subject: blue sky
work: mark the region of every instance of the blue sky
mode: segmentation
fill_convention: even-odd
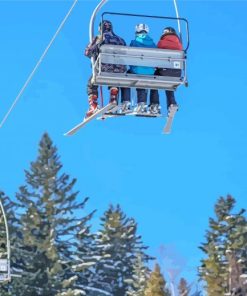
[[[98,219],[111,203],[119,203],[127,214],[134,217],[138,223],[140,233],[151,254],[160,257],[161,245],[165,246],[166,254],[172,254],[182,267],[181,275],[193,280],[202,254],[197,247],[203,240],[209,217],[213,215],[213,206],[218,197],[231,193],[237,200],[237,208],[246,207],[247,187],[247,157],[246,90],[247,86],[245,53],[247,44],[246,21],[247,1],[178,1],[180,16],[188,19],[190,24],[191,44],[188,54],[188,70],[189,88],[180,88],[176,94],[180,109],[175,119],[172,135],[161,134],[165,119],[122,118],[110,119],[104,122],[94,121],[73,137],[64,138],[63,133],[82,120],[87,107],[86,83],[90,73],[90,61],[82,55],[88,40],[88,27],[91,14],[98,1],[86,1],[80,0],[62,31],[54,43],[38,71],[5,124],[0,130],[0,188],[12,197],[24,180],[24,169],[29,169],[29,163],[36,158],[38,143],[43,133],[47,131],[59,149],[65,172],[78,179],[76,187],[81,193],[81,197],[90,196],[87,211],[98,208],[94,223],[98,225]],[[0,1],[0,36],[1,40],[0,71],[0,118],[4,116],[71,5],[73,1]],[[167,16],[175,16],[173,1],[114,1],[107,2],[103,10],[118,12],[126,12]],[[113,18],[114,30],[129,43],[134,35],[134,26],[140,19]],[[160,21],[148,20],[152,37],[157,41],[164,24]],[[165,96],[162,92],[161,97],[164,110]]]

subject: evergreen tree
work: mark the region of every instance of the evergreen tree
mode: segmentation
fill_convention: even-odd
[[[151,274],[149,279],[148,279],[146,288],[144,292],[144,296],[169,296],[171,295],[169,291],[165,288],[166,284],[166,282],[162,274],[161,275],[160,266],[157,264],[155,264],[154,270]]]
[[[234,288],[234,285],[239,285],[240,279],[240,273],[237,277],[238,279],[236,282],[236,273],[233,273],[231,267],[233,263],[232,258],[228,257],[230,253],[236,255],[236,261],[240,260],[246,264],[246,255],[244,255],[244,250],[246,250],[247,240],[246,218],[243,216],[244,210],[242,210],[236,214],[231,214],[235,204],[234,198],[229,195],[225,198],[221,197],[216,204],[215,207],[216,220],[211,218],[209,221],[210,230],[206,233],[206,243],[203,243],[200,247],[206,255],[206,258],[202,260],[202,264],[199,273],[201,278],[206,282],[208,295],[219,296],[223,296]]]
[[[117,296],[125,296],[129,288],[128,280],[132,278],[134,271],[134,266],[137,259],[137,254],[141,254],[143,262],[147,262],[149,258],[144,252],[146,248],[143,245],[141,241],[141,237],[136,234],[137,230],[137,225],[133,218],[126,218],[119,205],[115,208],[112,206],[106,211],[102,219],[102,229],[97,233],[96,246],[97,253],[100,258],[102,258],[97,264],[95,270],[95,275],[92,281],[90,293],[87,295],[94,296],[106,295]]]
[[[90,230],[90,226],[87,225],[88,220],[91,218],[94,213],[93,211],[90,215],[82,219],[80,228],[76,235],[75,249],[74,254],[74,263],[72,267],[74,276],[76,279],[74,286],[78,289],[78,291],[83,289],[84,293],[86,294],[87,287],[89,286],[95,274],[94,275],[95,264],[100,260],[99,256],[95,255],[95,235],[91,234]],[[66,296],[67,294],[62,294]]]
[[[143,261],[142,254],[137,254],[137,256],[133,269],[133,274],[131,279],[127,279],[126,281],[129,285],[129,289],[126,295],[131,296],[144,296],[144,292],[146,287],[146,283],[149,275],[149,270],[145,265]]]
[[[232,295],[240,296],[245,295],[247,294],[247,285],[246,278],[247,280],[246,259],[246,253],[244,257],[243,254],[239,260],[236,255],[232,250],[228,249],[227,251],[227,255],[229,262],[229,274],[228,278],[229,284],[229,289]]]
[[[40,142],[37,160],[31,163],[31,167],[29,171],[25,171],[26,179],[26,185],[21,187],[17,195],[17,199],[20,205],[19,212],[19,219],[21,227],[21,238],[22,242],[18,260],[21,264],[22,273],[22,277],[18,282],[18,287],[16,287],[13,295],[24,296],[42,295],[42,296],[65,295],[85,295],[84,289],[73,288],[77,278],[73,271],[75,247],[76,247],[76,235],[91,217],[91,214],[83,219],[78,215],[77,211],[81,211],[85,205],[86,201],[76,202],[78,192],[72,192],[76,181],[75,179],[70,180],[69,175],[60,172],[62,165],[57,154],[57,149],[53,144],[48,134],[44,134]]]
[[[184,278],[181,278],[178,286],[179,296],[189,296],[190,288],[187,282]]]

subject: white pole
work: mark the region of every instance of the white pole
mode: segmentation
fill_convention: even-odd
[[[179,17],[178,9],[177,5],[176,0],[174,0],[174,4],[176,13],[176,16],[178,20],[177,19],[178,23],[178,31],[181,36],[181,31],[180,20],[178,19]]]
[[[90,43],[92,42],[94,35],[94,23],[96,15],[98,12],[102,7],[108,0],[101,0],[99,4],[96,7],[93,12],[90,20],[89,29],[89,37]],[[94,65],[95,61],[93,56],[91,59],[92,69],[92,75],[94,78],[95,74],[95,69]]]
[[[101,1],[96,7],[93,12],[90,20],[89,29],[89,38],[90,42],[92,42],[94,35],[94,30],[93,32],[94,26],[94,22],[96,15],[101,8],[108,0],[101,0]]]
[[[7,269],[8,276],[7,280],[9,281],[11,280],[10,271],[10,246],[9,233],[7,219],[1,200],[0,201],[0,207],[3,215],[5,227],[6,232],[7,248],[7,265],[8,271]]]

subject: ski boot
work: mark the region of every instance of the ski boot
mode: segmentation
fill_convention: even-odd
[[[107,114],[116,112],[118,108],[118,88],[114,87],[111,87],[110,90],[110,97],[109,104],[112,104],[112,107],[105,113]]]
[[[152,104],[149,106],[149,110],[150,114],[155,115],[160,115],[161,113],[160,109],[161,109],[160,105],[158,104]]]
[[[97,95],[91,94],[93,95],[90,95],[88,99],[89,103],[89,108],[87,112],[86,113],[85,119],[91,116],[96,112],[99,110],[97,99],[98,99]]]
[[[122,114],[130,113],[131,111],[131,105],[130,101],[123,101],[119,110],[119,113]]]
[[[110,90],[110,99],[109,103],[116,105],[117,105],[118,97],[118,88],[114,87],[111,87]]]
[[[147,107],[145,102],[141,102],[140,104],[139,102],[134,110],[135,113],[138,114],[143,114],[147,113]]]
[[[170,104],[168,108],[168,116],[167,114],[168,117],[173,116],[174,116],[174,115],[178,110],[178,106],[175,102],[175,104]]]

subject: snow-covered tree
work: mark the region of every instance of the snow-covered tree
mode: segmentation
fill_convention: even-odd
[[[61,172],[62,165],[57,154],[57,149],[53,144],[48,134],[44,134],[40,142],[37,160],[31,163],[30,171],[25,171],[26,179],[26,185],[20,187],[17,197],[20,206],[19,213],[19,219],[21,227],[21,252],[18,259],[21,264],[22,274],[22,278],[17,281],[19,285],[15,290],[13,295],[24,296],[43,295],[41,296],[64,295],[86,295],[83,289],[79,290],[73,287],[77,278],[73,272],[74,256],[76,245],[76,235],[90,218],[90,215],[83,219],[80,212],[85,205],[86,201],[78,201],[78,192],[73,192],[73,188],[75,184],[76,180],[72,179],[66,174]]]
[[[104,214],[102,218],[102,229],[97,233],[96,246],[98,256],[102,259],[96,265],[94,278],[92,282],[92,288],[88,295],[99,296],[103,295],[120,296],[125,296],[130,286],[128,280],[132,278],[134,272],[134,268],[138,255],[136,254],[141,254],[143,262],[147,262],[150,257],[145,254],[146,247],[144,247],[140,237],[137,233],[137,225],[133,218],[126,218],[119,205],[115,207],[111,206]]]
[[[208,295],[223,296],[227,293],[230,295],[231,291],[238,288],[241,284],[241,274],[243,276],[246,265],[246,251],[245,253],[247,242],[247,227],[246,218],[243,216],[244,210],[242,210],[236,214],[231,214],[235,204],[235,199],[229,195],[225,198],[221,197],[216,203],[215,208],[216,219],[210,218],[209,223],[210,230],[206,234],[206,243],[203,243],[200,247],[206,255],[206,258],[202,260],[202,264],[199,270],[200,277],[206,282]],[[236,263],[241,260],[242,267],[240,273],[240,266]]]
[[[144,292],[146,287],[147,280],[149,276],[150,272],[146,265],[144,263],[142,256],[142,254],[137,254],[137,257],[135,263],[133,267],[133,274],[131,278],[126,280],[126,281],[129,285],[129,289],[127,293],[125,294],[128,296],[144,296]]]
[[[90,231],[90,225],[89,227],[88,222],[92,217],[94,213],[93,211],[91,214],[85,217],[81,221],[80,226],[76,234],[76,238],[74,246],[75,247],[73,257],[74,262],[71,269],[71,274],[75,279],[74,286],[77,290],[83,292],[86,296],[87,287],[90,286],[91,282],[95,275],[94,271],[96,263],[100,260],[100,257],[95,254],[95,236]],[[67,296],[67,293],[62,295]]]

